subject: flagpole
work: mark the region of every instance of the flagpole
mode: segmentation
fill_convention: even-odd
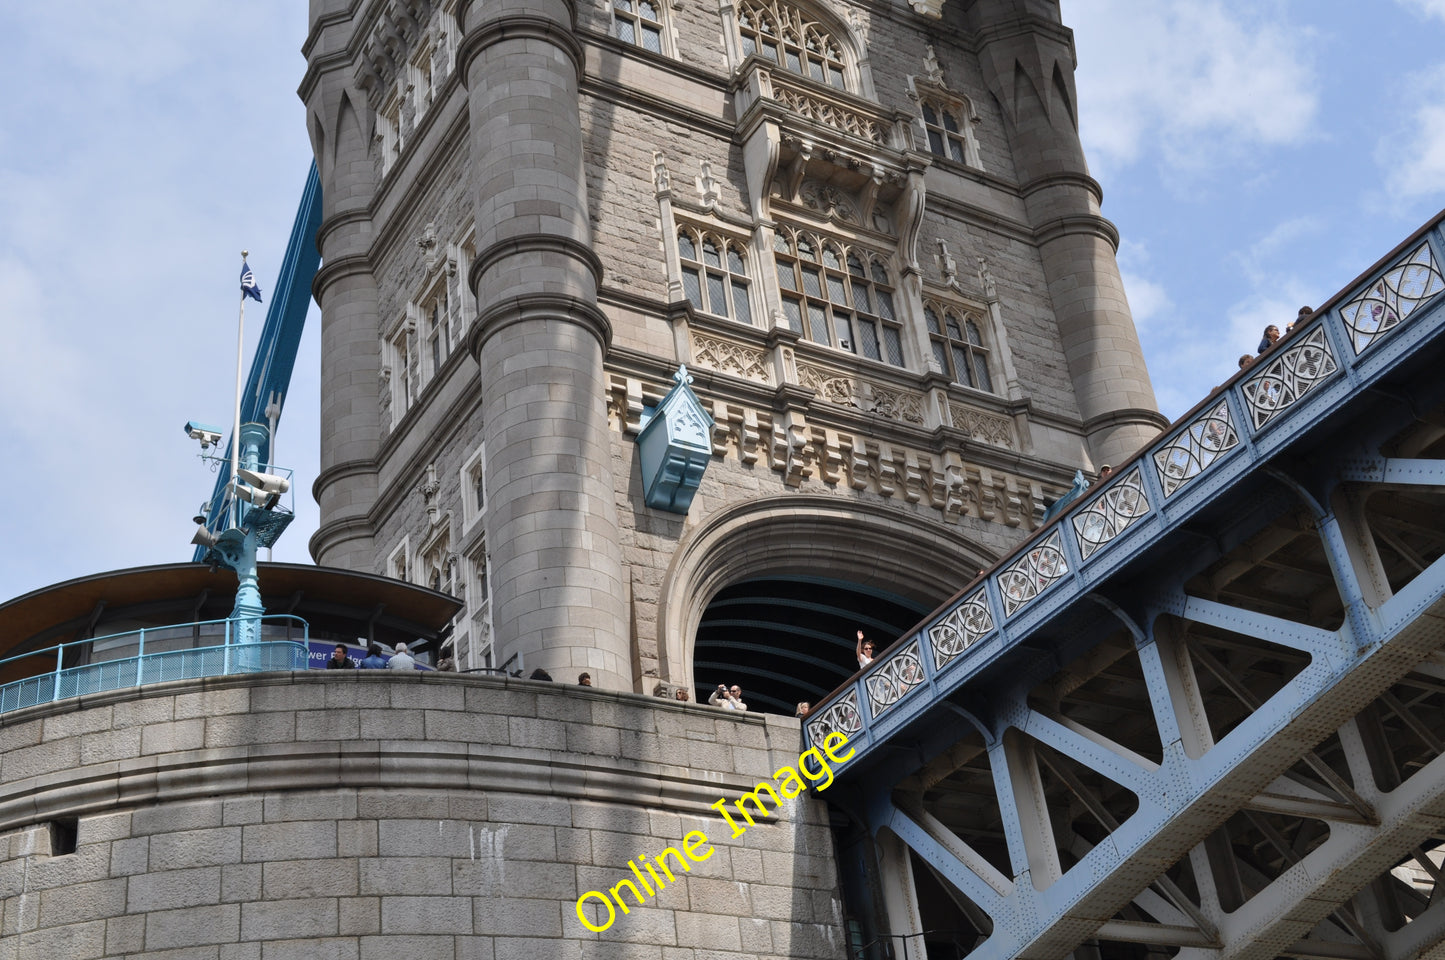
[[[244,315],[246,295],[243,289],[240,297],[239,308],[235,398],[232,439],[231,474],[232,507],[235,512],[234,521],[236,526],[240,526],[240,512],[238,492],[238,479],[241,409],[243,388],[242,375],[244,340]],[[242,250],[243,265],[247,262],[248,251]]]

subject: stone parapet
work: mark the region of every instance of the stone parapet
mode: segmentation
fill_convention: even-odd
[[[164,683],[14,712],[0,731],[0,956],[82,958],[186,949],[198,956],[397,957],[584,956],[588,939],[627,944],[617,956],[667,956],[841,958],[843,937],[826,809],[806,794],[735,839],[710,805],[753,788],[796,760],[800,745],[796,721],[556,684],[447,675],[357,672],[279,674]],[[599,935],[582,928],[573,905],[579,896],[629,878],[628,861],[679,844],[689,831],[704,831],[714,854]],[[74,852],[55,849],[57,825],[74,824]]]

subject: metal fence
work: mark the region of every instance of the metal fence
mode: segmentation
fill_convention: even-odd
[[[309,630],[307,623],[299,617],[279,615],[256,618],[233,618],[141,629],[54,646],[0,660],[0,670],[21,661],[54,656],[55,669],[0,686],[0,713],[54,701],[162,681],[244,673],[307,670]],[[113,648],[127,646],[133,641],[136,647],[135,655],[93,663],[65,667],[66,651],[88,650],[101,643]],[[160,639],[172,644],[181,638],[193,643],[213,638],[221,643],[145,653],[148,634],[154,643]],[[261,637],[282,637],[244,644],[236,642],[238,624],[243,620],[251,624],[258,619],[262,622]]]

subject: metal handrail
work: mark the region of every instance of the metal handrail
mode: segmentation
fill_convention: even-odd
[[[965,947],[958,935],[963,935],[972,942],[977,940],[979,933],[973,930],[943,929],[904,935],[881,935],[861,946],[850,950],[850,960],[928,960],[925,937],[932,937],[934,943],[939,943],[941,938],[946,936],[954,951],[954,956],[959,960],[971,952],[972,946]],[[921,940],[919,944],[910,951],[909,940]],[[894,947],[895,942],[901,944],[901,952]]]
[[[77,696],[167,680],[270,671],[307,669],[309,646],[309,626],[304,619],[289,614],[201,621],[145,628],[61,644],[0,659],[0,666],[54,653],[55,670],[0,685],[0,713]],[[221,644],[145,654],[145,635],[188,630],[198,637],[204,628],[220,625]],[[120,640],[135,636],[138,650],[134,656],[64,667],[65,649]],[[237,643],[239,623],[284,624],[289,638],[293,628],[300,626],[300,640],[285,639],[247,643]]]

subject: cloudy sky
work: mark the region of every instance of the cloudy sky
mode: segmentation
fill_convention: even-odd
[[[243,245],[269,299],[309,160],[298,87],[306,5],[297,0],[251,0],[240,7],[192,0],[132,0],[124,5],[0,4],[0,286],[0,600],[90,571],[189,558],[190,514],[209,494],[213,478],[180,428],[190,418],[228,424],[234,388],[236,277]],[[1105,186],[1105,212],[1122,230],[1125,280],[1163,411],[1175,417],[1224,378],[1266,325],[1326,299],[1445,203],[1445,0],[1063,0],[1063,19],[1076,30],[1083,133],[1093,173]],[[298,470],[297,521],[278,546],[277,558],[304,562],[317,514],[308,494],[317,464],[317,342],[314,308],[278,440],[280,459]],[[253,307],[247,322],[253,340],[264,315]]]

